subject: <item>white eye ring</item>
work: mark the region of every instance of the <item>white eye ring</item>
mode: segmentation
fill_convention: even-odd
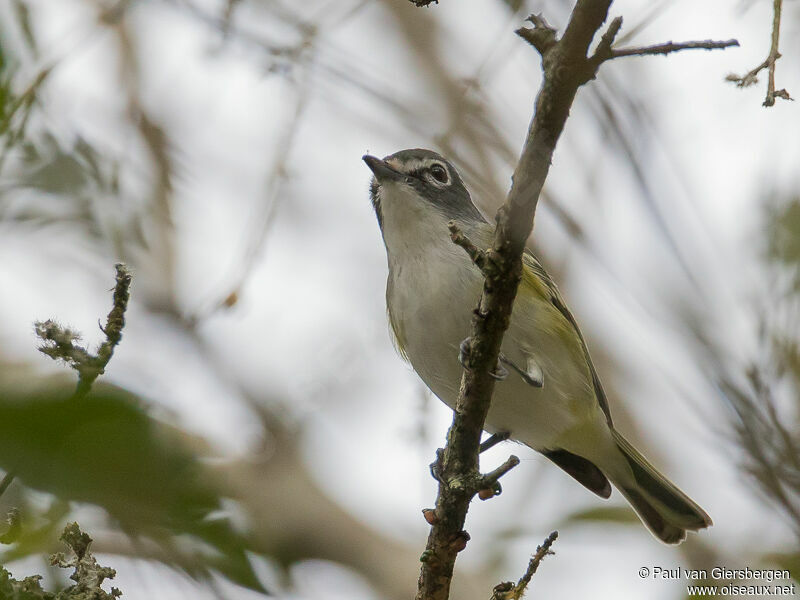
[[[446,167],[440,163],[432,163],[428,170],[430,178],[433,179],[433,183],[437,185],[447,185],[450,183],[450,179],[448,171]]]

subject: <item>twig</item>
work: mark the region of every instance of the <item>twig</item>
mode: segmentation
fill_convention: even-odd
[[[730,73],[725,79],[734,83],[739,87],[748,87],[758,82],[757,75],[764,69],[768,69],[768,82],[767,93],[762,106],[769,107],[774,106],[776,97],[788,100],[793,100],[786,89],[775,90],[775,67],[777,60],[782,57],[779,51],[779,37],[782,8],[782,0],[773,0],[773,20],[770,51],[766,59],[756,67],[741,77]]]
[[[611,49],[611,58],[617,58],[629,56],[663,55],[684,50],[701,49],[709,50],[720,49],[724,49],[730,47],[739,47],[739,42],[735,39],[723,41],[708,40],[700,41],[694,41],[675,43],[671,41],[661,44],[651,46]]]
[[[113,355],[114,349],[121,339],[125,323],[124,316],[129,300],[129,289],[131,282],[131,275],[126,266],[120,262],[116,267],[116,283],[113,296],[113,306],[107,317],[106,326],[99,326],[105,335],[105,340],[99,347],[95,356],[75,342],[81,338],[79,334],[50,320],[35,323],[36,333],[45,343],[38,349],[55,360],[63,360],[78,372],[79,379],[73,398],[78,399],[86,395],[97,377],[102,374]]]
[[[536,48],[540,55],[544,56],[557,42],[556,30],[550,26],[541,14],[532,14],[526,19],[534,25],[533,29],[524,27],[518,29],[514,32]]]
[[[711,50],[739,46],[738,40],[734,39],[723,41],[706,40],[702,41],[692,41],[676,43],[671,41],[660,44],[642,47],[612,48],[613,43],[622,25],[623,17],[616,17],[603,35],[590,61],[596,67],[604,61],[622,57],[635,56],[666,55],[671,53],[685,50],[700,49]]]
[[[520,463],[520,459],[516,455],[511,455],[505,462],[498,467],[484,475],[481,479],[479,486],[483,489],[489,488],[497,483],[500,478]]]
[[[482,476],[477,484],[478,492],[478,497],[483,501],[498,495],[502,492],[502,488],[498,480],[515,467],[519,465],[520,461],[517,456],[511,455],[505,462],[498,467]]]
[[[448,221],[448,227],[450,234],[451,240],[457,245],[463,248],[475,265],[483,272],[486,267],[487,261],[486,252],[476,247],[469,238],[467,238],[454,221]]]
[[[547,555],[554,554],[550,549],[552,545],[558,536],[558,531],[553,531],[544,541],[542,545],[538,546],[536,552],[530,560],[526,571],[516,584],[509,582],[505,582],[500,584],[494,588],[491,600],[520,600],[532,578],[538,569],[540,563]]]
[[[737,87],[748,87],[758,82],[757,76],[760,71],[769,67],[769,59],[766,60],[750,71],[741,77],[734,74],[730,74],[726,76],[726,80],[736,83]]]
[[[775,91],[775,64],[780,55],[778,51],[780,24],[782,8],[782,0],[774,0],[773,5],[773,24],[770,53],[768,59],[769,64],[768,79],[768,88],[767,95],[763,104],[766,107],[773,106],[777,96],[791,101],[791,97],[785,89]]]

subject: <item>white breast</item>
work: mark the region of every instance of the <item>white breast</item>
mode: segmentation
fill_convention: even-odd
[[[389,261],[387,300],[392,321],[413,367],[433,393],[452,408],[457,398],[462,371],[458,358],[459,344],[470,334],[471,316],[481,293],[483,278],[464,251],[449,240],[446,218],[433,208],[408,198],[408,202],[400,202],[394,195],[391,203],[383,202],[385,236]],[[577,430],[604,425],[604,418],[593,392],[586,365],[574,360],[574,352],[553,327],[544,326],[557,310],[545,299],[529,299],[517,303],[503,345],[503,352],[517,364],[524,365],[528,356],[534,357],[542,368],[544,380],[543,389],[534,388],[513,372],[505,380],[497,384],[486,427],[489,432],[510,431],[513,437],[536,449],[564,447],[560,440],[566,436],[573,437]],[[492,227],[486,224],[464,231],[477,245],[486,247],[491,239]]]

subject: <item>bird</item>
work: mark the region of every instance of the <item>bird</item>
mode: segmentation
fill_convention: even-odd
[[[682,542],[688,531],[697,531],[713,525],[707,513],[654,467],[613,425],[608,401],[577,322],[555,284],[535,255],[527,247],[522,255],[523,270],[508,329],[503,340],[496,375],[503,373],[502,380],[497,382],[484,428],[488,433],[505,435],[539,452],[599,497],[608,498],[613,484],[656,538],[670,545]],[[484,276],[465,251],[451,241],[447,225],[452,221],[475,246],[486,251],[492,244],[494,228],[476,207],[456,167],[438,152],[416,148],[398,151],[381,159],[366,153],[362,158],[371,171],[370,196],[386,250],[388,265],[386,296],[388,319],[396,347],[433,394],[453,409],[458,398],[462,369],[458,350],[470,332],[471,316],[482,291]]]

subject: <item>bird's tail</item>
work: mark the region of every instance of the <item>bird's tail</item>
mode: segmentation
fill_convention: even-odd
[[[610,470],[606,474],[631,505],[643,522],[653,534],[667,544],[676,544],[685,539],[687,530],[695,531],[711,526],[713,522],[706,512],[676,486],[660,473],[620,434],[612,428],[613,439],[630,469],[624,468]]]

